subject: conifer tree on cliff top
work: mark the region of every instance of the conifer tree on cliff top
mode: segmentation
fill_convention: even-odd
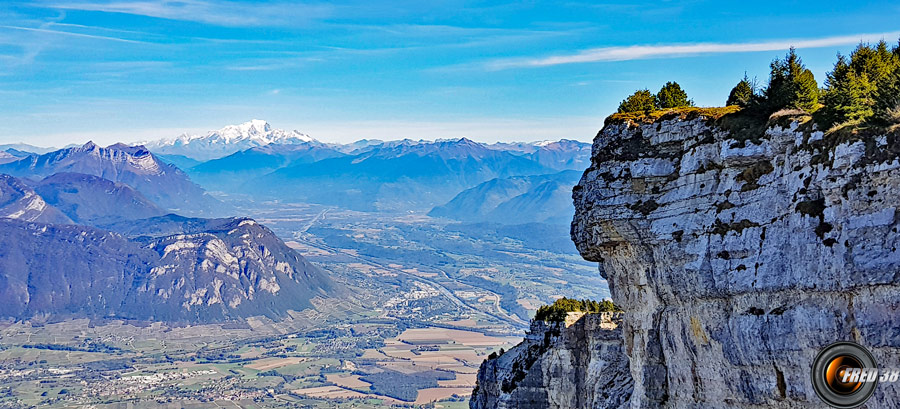
[[[776,59],[770,64],[771,71],[768,86],[764,93],[769,110],[773,112],[783,109],[800,109],[810,113],[818,108],[819,89],[813,74],[802,62],[801,58],[797,54],[793,46],[783,60]]]
[[[642,89],[644,90],[639,90],[634,93],[621,102],[618,108],[618,113],[633,112],[646,112],[648,113],[657,109],[657,105],[656,96],[652,94],[648,89]]]
[[[824,104],[823,116],[828,126],[848,122],[863,122],[877,116],[884,120],[888,110],[887,105],[891,105],[885,98],[896,97],[896,91],[891,91],[892,83],[900,64],[896,49],[890,50],[886,42],[881,41],[875,45],[861,44],[850,54],[849,59],[840,54],[832,72],[828,72],[823,100]],[[885,106],[878,102],[888,102]]]
[[[750,105],[755,95],[753,84],[745,72],[743,79],[730,91],[726,104],[727,106],[731,106],[735,105],[744,108]]]
[[[677,82],[670,81],[665,84],[656,95],[657,103],[658,108],[664,109],[694,106],[693,101],[689,99],[687,94],[680,86]]]

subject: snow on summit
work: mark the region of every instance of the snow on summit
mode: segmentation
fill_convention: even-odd
[[[296,130],[290,131],[279,129],[274,129],[264,120],[255,119],[238,125],[230,125],[218,130],[210,131],[204,135],[195,135],[183,134],[174,138],[142,143],[150,150],[159,154],[181,155],[204,161],[223,157],[242,150],[272,144],[293,144],[312,143],[316,142],[313,138]]]

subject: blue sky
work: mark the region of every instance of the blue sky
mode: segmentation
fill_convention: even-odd
[[[42,146],[58,146],[90,140],[105,143],[172,137],[183,132],[202,132],[255,118],[267,119],[274,127],[299,130],[323,141],[350,141],[363,138],[448,138],[465,136],[482,141],[573,138],[589,141],[622,98],[639,87],[657,90],[666,80],[677,80],[700,106],[719,106],[745,71],[765,81],[769,62],[794,43],[821,85],[838,52],[848,53],[856,43],[884,38],[894,44],[900,36],[900,5],[895,1],[850,2],[842,1],[623,1],[611,3],[572,1],[479,2],[457,1],[263,2],[204,0],[163,1],[159,0],[14,0],[0,2],[0,143],[25,142]]]

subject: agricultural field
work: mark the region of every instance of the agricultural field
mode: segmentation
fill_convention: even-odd
[[[59,319],[0,323],[0,408],[141,408],[145,407],[200,408],[238,407],[243,408],[345,408],[424,407],[463,408],[473,388],[479,365],[490,353],[519,343],[536,308],[559,297],[604,298],[594,289],[607,287],[593,265],[583,262],[573,249],[561,249],[558,242],[533,243],[513,231],[502,237],[488,227],[448,223],[416,215],[387,216],[325,208],[320,206],[267,204],[244,209],[347,289],[347,297],[340,299],[313,299],[314,308],[295,312],[277,322],[262,317],[214,325],[167,325],[162,323],[113,320]]]
[[[347,324],[328,330],[298,331],[283,323],[251,324],[245,329],[228,329],[220,325],[169,327],[157,323],[148,326],[120,321],[96,323],[84,319],[55,323],[3,323],[0,334],[4,344],[0,354],[0,407],[81,407],[116,408],[127,402],[178,407],[192,403],[198,407],[240,407],[244,408],[299,407],[320,408],[414,406],[445,402],[449,408],[456,401],[463,401],[472,391],[478,366],[487,354],[501,347],[510,348],[520,337],[486,335],[476,330],[430,327],[410,329],[387,339],[380,335],[392,329],[390,324]]]

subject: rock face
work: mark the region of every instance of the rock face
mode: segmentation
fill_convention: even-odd
[[[474,409],[504,409],[551,408],[555,409],[627,407],[633,382],[628,369],[628,360],[623,347],[620,313],[589,314],[585,315],[570,313],[570,319],[563,323],[532,322],[531,329],[523,342],[498,357],[489,359],[482,364],[478,374],[477,385],[470,402],[470,407]]]
[[[634,383],[631,407],[822,407],[809,382],[811,363],[820,348],[839,340],[855,341],[870,349],[881,367],[900,367],[900,249],[897,206],[900,202],[900,138],[896,132],[885,135],[824,135],[811,126],[785,121],[754,137],[740,140],[708,118],[658,120],[654,123],[611,122],[594,138],[592,163],[573,192],[576,210],[571,235],[584,258],[600,262],[615,302],[625,310],[623,333]],[[896,383],[880,383],[868,407],[887,407],[900,396]]]

